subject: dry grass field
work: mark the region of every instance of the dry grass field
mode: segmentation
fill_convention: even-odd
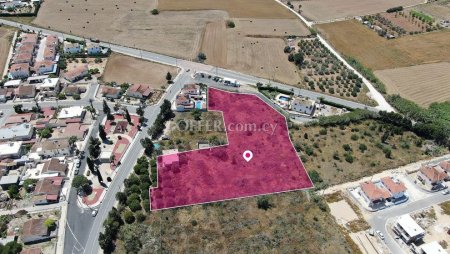
[[[0,27],[0,75],[2,75],[5,67],[10,48],[11,44],[11,39],[14,33],[14,29],[7,28],[3,27]]]
[[[158,0],[158,9],[162,11],[173,11],[208,10],[221,10],[225,11],[233,18],[267,18],[271,19],[288,18],[295,19],[296,17],[288,10],[279,4],[272,0],[248,0],[244,1],[240,0],[186,0],[182,1],[178,0]]]
[[[326,39],[340,52],[345,55],[354,57],[358,60],[365,66],[374,70],[390,69],[445,61],[450,61],[450,30],[445,30],[404,37],[393,40],[387,40],[379,36],[375,33],[355,20],[344,21],[318,25],[319,29]]]
[[[177,74],[177,68],[143,60],[119,54],[113,53],[109,58],[103,75],[102,77],[104,82],[110,82],[114,81],[118,83],[130,83],[134,84],[136,83],[151,84],[155,88],[159,89],[163,85],[168,84],[165,78],[167,72],[171,72],[173,79]]]
[[[42,5],[37,18],[32,22],[38,25],[86,37],[95,37],[102,40],[179,57],[188,58],[195,58],[200,47],[202,33],[206,23],[229,18],[225,11],[212,10],[208,11],[192,11],[162,12],[158,15],[151,15],[152,8],[156,7],[155,1],[137,0],[132,3],[121,1],[100,0],[96,1],[73,0],[69,1],[47,0]]]
[[[438,20],[446,20],[450,19],[450,0],[438,0],[438,1],[431,3],[417,6],[412,9],[414,9],[420,11],[433,17]]]
[[[300,1],[302,13],[307,19],[315,21],[325,21],[337,19],[362,15],[372,14],[385,11],[389,8],[399,6],[409,6],[419,4],[425,2],[422,0],[380,0],[376,1],[370,0],[338,0],[340,1],[332,0],[312,0],[308,1]],[[297,2],[292,4],[296,7],[298,6]]]
[[[377,71],[375,73],[380,80],[386,85],[389,94],[399,94],[405,98],[413,101],[422,106],[427,106],[434,102],[442,102],[450,100],[450,63],[446,62],[430,64]]]
[[[305,36],[309,34],[309,30],[299,20],[279,19],[274,20],[268,19],[232,19],[235,23],[236,27],[232,29],[226,27],[224,22],[216,22],[208,24],[205,31],[202,44],[201,51],[205,53],[207,57],[206,63],[213,65],[231,69],[257,76],[269,79],[273,79],[290,84],[297,84],[301,79],[295,67],[291,63],[287,61],[287,56],[283,51],[286,44],[282,38],[288,35],[292,35]]]
[[[181,208],[164,210],[152,213],[143,223],[135,223],[123,226],[115,253],[127,253],[126,246],[136,246],[134,239],[138,239],[142,246],[140,253],[296,253],[301,254],[312,253],[316,254],[329,253],[337,254],[352,253],[361,253],[353,241],[341,229],[330,214],[324,200],[311,194],[307,195],[303,191],[298,191],[262,197],[256,197]],[[257,203],[263,199],[267,199],[271,207],[267,210],[259,209]]]

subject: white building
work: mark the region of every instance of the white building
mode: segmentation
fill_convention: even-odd
[[[420,248],[421,254],[448,254],[446,250],[436,241],[434,241],[429,243],[421,245]]]
[[[81,45],[78,43],[73,43],[65,41],[64,44],[64,53],[75,54],[76,54],[81,52]]]
[[[6,88],[14,88],[19,87],[22,81],[19,79],[15,79],[17,80],[12,80],[5,82],[3,86]]]
[[[298,97],[291,101],[291,110],[304,114],[308,115],[312,115],[314,112],[316,104],[314,100],[311,100],[303,97],[301,98]]]
[[[0,144],[0,159],[11,158],[18,158],[21,156],[22,152],[22,141],[17,141],[19,142],[11,142]]]
[[[62,156],[66,156],[70,155],[71,151],[71,147],[68,141],[68,139],[60,139],[58,140],[47,140],[35,143],[31,149],[31,152],[37,154],[41,156],[50,157]]]
[[[34,130],[33,126],[27,123],[22,124],[8,127],[0,129],[0,141],[4,142],[5,141],[15,140],[16,141],[25,140],[29,140],[33,137]]]
[[[61,109],[58,115],[58,119],[78,118],[84,118],[85,113],[85,109],[81,106],[71,106],[73,107],[63,108]]]
[[[36,83],[36,88],[42,91],[59,91],[60,82],[59,78],[45,78],[41,83],[37,84]]]
[[[395,223],[393,227],[393,231],[406,243],[409,243],[417,241],[423,238],[425,234],[425,231],[413,220],[409,214],[405,214],[405,215],[400,216]]]

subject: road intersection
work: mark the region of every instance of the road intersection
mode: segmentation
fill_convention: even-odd
[[[112,207],[115,203],[115,194],[121,189],[123,182],[129,175],[137,158],[141,155],[142,148],[139,141],[147,135],[147,130],[154,122],[159,112],[159,107],[163,99],[158,104],[146,107],[144,116],[147,120],[147,124],[137,135],[124,156],[121,165],[116,169],[118,173],[113,181],[109,185],[103,200],[98,208],[97,216],[93,218],[90,212],[78,207],[76,193],[71,191],[68,199],[66,231],[64,242],[64,253],[99,253],[98,236],[102,229],[102,225]],[[244,84],[269,83],[273,86],[292,91],[296,94],[314,99],[323,98],[331,102],[352,108],[368,109],[373,111],[384,110],[392,111],[392,109],[383,98],[374,97],[379,104],[376,108],[367,106],[363,104],[315,92],[293,87],[273,81],[200,63],[188,61],[160,54],[105,42],[101,42],[102,46],[108,47],[115,52],[163,64],[175,66],[181,69],[179,74],[172,85],[168,88],[163,98],[172,102],[184,84],[195,82],[192,72],[200,72],[235,79]],[[99,84],[94,84],[89,90],[83,99],[77,101],[69,100],[57,102],[59,106],[89,106],[91,102],[97,111],[102,112],[102,102],[95,99],[95,92],[98,88]],[[59,37],[85,40],[83,38],[33,26],[26,25],[15,22],[0,19],[1,23],[21,29],[55,35]],[[98,136],[98,122],[103,117],[101,113],[94,124],[91,136]],[[55,106],[55,102],[51,101],[40,102],[40,107]],[[11,103],[0,104],[0,110],[11,110]],[[24,107],[31,107],[35,105],[34,101],[22,103]],[[136,111],[136,107],[129,107],[130,114]],[[84,172],[85,162],[81,166],[80,174]]]

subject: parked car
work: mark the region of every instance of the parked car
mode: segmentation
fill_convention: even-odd
[[[379,236],[381,240],[384,240],[385,238],[382,232],[378,230],[376,230],[377,235]]]
[[[75,159],[74,161],[74,165],[75,164],[77,168],[79,168],[81,164],[81,161],[79,159]]]
[[[78,168],[74,170],[74,175],[78,175],[79,173],[79,169]]]
[[[98,209],[94,209],[92,212],[92,216],[95,217],[97,214],[98,213]]]
[[[446,195],[450,193],[450,191],[447,189],[443,190],[441,193],[444,195]]]

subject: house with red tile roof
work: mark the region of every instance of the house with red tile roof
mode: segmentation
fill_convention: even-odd
[[[22,45],[31,45],[36,46],[39,38],[37,34],[31,33],[22,33],[20,37],[21,38],[20,43]]]
[[[69,81],[71,82],[75,82],[81,79],[82,79],[89,74],[88,64],[84,64],[67,71],[68,72],[64,73],[64,78]]]
[[[33,200],[35,205],[43,205],[52,203],[56,203],[59,201],[61,189],[64,182],[64,177],[48,177],[42,178],[36,183],[35,189],[33,192]]]
[[[380,179],[383,184],[389,191],[394,199],[405,197],[405,193],[407,189],[405,185],[400,181],[391,177],[384,177]]]
[[[121,89],[117,87],[103,86],[101,92],[103,97],[111,99],[119,99],[121,96]]]
[[[419,170],[417,174],[417,176],[418,180],[422,182],[425,185],[431,189],[429,190],[435,190],[440,189],[444,180],[447,176],[447,174],[442,170],[436,166],[424,165]]]
[[[16,49],[16,54],[26,53],[30,53],[34,55],[35,50],[35,46],[33,45],[19,45]]]
[[[5,101],[13,99],[15,90],[12,88],[0,88],[0,102],[7,102]]]
[[[12,64],[9,70],[9,76],[14,79],[19,79],[26,78],[30,76],[30,67],[28,63],[22,63],[18,64]]]
[[[189,95],[185,94],[178,94],[175,101],[176,103],[176,110],[179,112],[181,112],[193,109],[194,107],[194,102],[190,100]]]
[[[154,91],[149,84],[133,84],[127,91],[126,96],[139,99],[145,99],[149,97],[153,92]]]
[[[49,175],[54,176],[54,175],[58,176],[65,177],[67,172],[68,168],[67,164],[63,163],[60,162],[59,159],[53,158],[50,159],[44,162],[44,165],[41,171],[41,175]]]
[[[450,179],[450,160],[446,160],[448,161],[443,161],[439,163],[440,168],[445,172],[446,172],[447,175],[446,180],[450,180],[449,177]]]
[[[23,99],[34,98],[36,95],[36,89],[34,85],[22,85],[17,88],[16,95],[18,98]]]
[[[28,123],[35,119],[36,118],[34,114],[32,113],[25,113],[21,114],[13,114],[9,116],[6,120],[4,124],[5,126],[12,125],[17,125],[23,123]]]
[[[33,67],[33,70],[37,73],[35,74],[41,75],[55,73],[57,70],[57,65],[54,61],[50,60],[45,60],[37,62],[36,62]]]
[[[371,207],[377,205],[384,203],[386,200],[391,198],[392,196],[389,191],[389,190],[385,188],[382,184],[376,184],[372,182],[365,182],[360,184],[360,190],[361,188],[360,194]]]
[[[30,65],[33,61],[33,54],[28,52],[23,52],[25,53],[19,53],[13,56],[12,61],[15,65],[16,64],[26,63]]]
[[[23,224],[21,236],[21,241],[25,244],[30,244],[42,242],[51,240],[52,238],[56,237],[56,232],[54,231],[50,231],[45,224],[45,222],[47,218],[39,218],[35,219],[31,219],[27,221]]]

